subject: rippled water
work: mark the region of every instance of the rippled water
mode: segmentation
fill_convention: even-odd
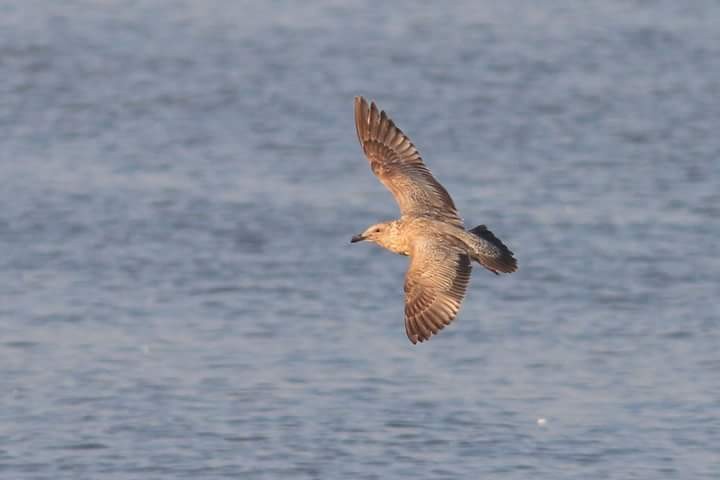
[[[579,2],[315,2],[13,0],[0,3],[0,470],[1,478],[232,478],[255,479],[543,478],[720,478],[720,259],[717,250],[720,233],[720,9],[716,2],[637,1]],[[348,245],[349,236],[397,213],[391,198],[371,174],[355,138],[351,99],[358,93],[376,99],[414,140],[434,172],[452,194],[468,224],[487,223],[518,255],[521,271],[501,278],[477,268],[459,319],[429,343],[413,346],[406,340],[402,318],[402,279],[407,260],[369,245]]]

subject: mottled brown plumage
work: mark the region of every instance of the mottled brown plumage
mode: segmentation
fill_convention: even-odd
[[[411,260],[405,279],[405,323],[407,336],[412,343],[426,340],[453,321],[459,310],[471,275],[471,259],[476,261],[495,274],[514,272],[518,265],[511,251],[483,225],[466,231],[452,199],[446,190],[431,174],[411,141],[384,112],[361,97],[355,97],[355,121],[358,138],[373,172],[395,197],[401,212],[401,219],[373,225],[361,234],[353,237],[351,241],[370,240],[395,253],[411,256]]]

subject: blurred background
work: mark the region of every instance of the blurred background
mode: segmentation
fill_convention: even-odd
[[[720,228],[720,5],[713,1],[378,2],[345,1],[0,0],[0,474],[1,478],[102,479],[161,478],[326,479],[473,478],[720,478],[720,408],[720,261],[717,251]],[[484,222],[517,254],[521,270],[499,278],[478,267],[457,321],[428,343],[412,347],[404,334],[402,285],[407,259],[348,239],[370,224],[397,216],[395,202],[370,172],[353,130],[352,100],[356,94],[375,99],[415,142],[432,171],[451,193],[469,227]]]

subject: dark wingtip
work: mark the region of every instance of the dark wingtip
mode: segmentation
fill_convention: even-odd
[[[354,111],[356,131],[359,142],[364,149],[364,143],[368,127],[368,118],[369,108],[366,100],[361,96],[356,96],[354,99]]]

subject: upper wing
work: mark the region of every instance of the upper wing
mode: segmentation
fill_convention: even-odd
[[[355,97],[355,121],[358,138],[365,154],[370,162],[372,171],[391,192],[395,198],[403,215],[433,215],[453,224],[462,225],[462,221],[450,196],[444,188],[433,176],[422,160],[419,153],[408,137],[397,127],[384,111],[379,111],[374,102],[370,104],[362,97]]]
[[[452,322],[460,308],[471,274],[470,258],[465,254],[436,242],[422,243],[413,253],[410,265],[405,278],[405,323],[407,336],[413,344],[427,340],[434,334]]]

